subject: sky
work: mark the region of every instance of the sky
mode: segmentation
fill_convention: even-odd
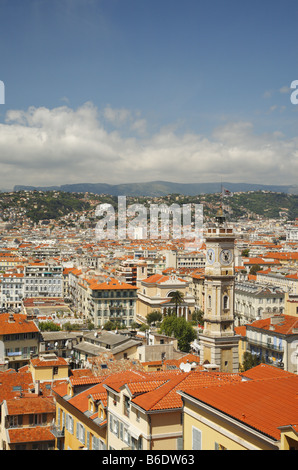
[[[298,77],[298,4],[295,0],[27,0],[0,0],[0,118],[0,189],[11,189],[16,185],[46,186],[77,183],[105,183],[114,184],[162,180],[184,183],[228,181],[233,182],[291,185],[298,184],[298,105],[291,100],[294,90],[291,85]]]

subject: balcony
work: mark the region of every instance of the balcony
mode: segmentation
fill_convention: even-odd
[[[65,427],[64,427],[61,429],[55,424],[51,426],[51,429],[50,429],[55,438],[59,439],[60,438],[64,438],[65,436]]]
[[[267,342],[255,340],[248,338],[248,343],[252,345],[256,346],[260,348],[275,351],[280,352],[284,352],[284,348],[282,346],[276,345],[267,341]]]

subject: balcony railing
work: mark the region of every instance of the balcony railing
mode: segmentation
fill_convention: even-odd
[[[55,438],[61,438],[65,437],[65,427],[64,427],[61,429],[55,424],[51,426],[51,431]]]
[[[267,349],[280,352],[284,352],[284,348],[281,346],[280,345],[276,345],[273,343],[261,341],[256,340],[248,338],[248,343],[264,349]]]

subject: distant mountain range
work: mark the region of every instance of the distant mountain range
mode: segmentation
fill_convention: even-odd
[[[232,192],[263,191],[281,192],[288,194],[298,194],[298,186],[288,185],[268,185],[248,183],[231,183],[227,182],[219,183],[177,183],[162,181],[155,181],[143,183],[132,183],[112,185],[103,183],[89,183],[67,184],[59,186],[40,187],[16,185],[13,190],[16,191],[30,190],[45,191],[59,191],[77,193],[83,193],[87,192],[95,194],[107,194],[113,196],[134,196],[139,197],[144,196],[153,197],[164,196],[170,194],[179,194],[187,196],[194,196],[202,194],[211,194],[221,192],[221,185],[225,188]]]

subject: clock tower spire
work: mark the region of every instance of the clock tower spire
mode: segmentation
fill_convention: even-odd
[[[206,248],[205,283],[204,328],[203,332],[199,337],[201,348],[201,364],[207,363],[216,365],[219,370],[223,372],[238,372],[239,367],[238,350],[239,336],[235,335],[234,328],[234,248],[235,236],[232,229],[227,223],[221,207],[220,207],[213,224],[207,227],[205,232]]]

